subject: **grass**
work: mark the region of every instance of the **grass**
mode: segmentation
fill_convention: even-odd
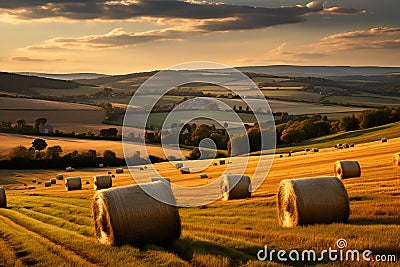
[[[391,106],[389,105],[395,106],[399,105],[400,101],[400,98],[391,96],[389,97],[382,96],[378,95],[366,94],[362,94],[364,95],[340,96],[330,96],[326,98],[329,102],[329,103],[333,103],[345,105],[356,105],[360,106],[361,105],[370,107],[374,107]]]
[[[342,143],[357,144],[371,142],[380,140],[384,137],[389,138],[395,138],[400,136],[400,122],[375,127],[371,128],[347,132],[343,132],[318,138],[307,140],[292,147],[278,148],[277,151],[279,153],[286,153],[293,150],[298,151],[302,151],[306,148],[315,146],[316,147],[323,148],[334,147],[335,144]]]
[[[9,209],[0,209],[0,264],[9,265],[24,265],[35,264],[39,266],[59,265],[102,266],[285,266],[276,259],[271,262],[259,262],[256,257],[257,252],[266,244],[270,250],[313,249],[319,252],[330,247],[334,248],[337,239],[344,238],[348,241],[348,248],[362,250],[369,249],[376,254],[393,254],[400,258],[398,239],[400,232],[400,173],[396,174],[391,164],[391,157],[398,149],[400,138],[390,139],[388,143],[375,142],[361,144],[349,150],[321,149],[319,153],[311,154],[295,153],[292,157],[276,158],[264,183],[249,199],[224,202],[218,201],[201,207],[180,209],[183,231],[180,239],[166,246],[149,245],[139,248],[128,245],[117,247],[103,246],[94,239],[90,207],[93,192],[92,184],[86,186],[80,191],[66,192],[60,183],[47,189],[39,185],[36,190],[13,190],[16,184],[6,184]],[[351,214],[349,222],[326,225],[314,225],[292,228],[282,228],[277,224],[276,213],[276,190],[281,179],[288,178],[299,178],[331,175],[334,161],[343,159],[355,159],[360,162],[362,169],[362,178],[343,180],[350,198]],[[176,183],[190,186],[209,183],[218,177],[226,166],[211,166],[205,171],[212,179],[199,179],[197,174],[183,175],[167,162],[154,165],[162,176],[169,177]],[[0,185],[5,177],[8,181],[14,179],[16,183],[30,183],[33,171],[19,172],[9,170],[3,170],[1,174]],[[108,168],[82,170],[72,174],[82,176],[84,181],[97,174],[105,173]],[[317,266],[364,266],[366,262],[334,262],[310,263]],[[129,171],[115,178],[114,187],[133,183]],[[257,164],[258,157],[251,157],[246,173],[250,176]],[[38,180],[54,176],[55,172],[43,170],[37,173]],[[386,131],[398,133],[399,124],[379,129],[374,132]],[[366,141],[374,131],[361,134]],[[297,266],[293,261],[285,264]]]

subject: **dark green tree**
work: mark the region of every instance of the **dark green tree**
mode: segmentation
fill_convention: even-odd
[[[47,142],[44,139],[38,138],[36,139],[32,142],[32,147],[36,149],[35,150],[39,151],[39,152],[43,150],[48,146]]]

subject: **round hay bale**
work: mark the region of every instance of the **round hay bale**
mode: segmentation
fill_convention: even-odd
[[[37,184],[42,184],[42,182],[37,182]]]
[[[176,163],[175,166],[178,170],[179,169],[183,167],[183,163]]]
[[[160,181],[169,183],[171,182],[169,178],[163,177],[153,177],[152,179],[151,177],[151,182],[155,182]]]
[[[86,181],[86,185],[90,184],[90,182],[88,181]]]
[[[124,171],[123,168],[117,168],[116,171],[117,174],[121,174],[125,172]]]
[[[384,143],[388,142],[387,138],[383,138],[382,137],[381,142]]]
[[[251,183],[250,178],[249,176],[233,174],[223,174],[222,179],[220,187],[222,195],[222,200],[241,199],[251,197]]]
[[[94,176],[94,190],[98,190],[110,188],[112,187],[112,180],[110,175],[97,175],[99,176]]]
[[[113,174],[112,173],[111,178],[115,178],[115,175]]]
[[[221,165],[225,165],[226,161],[224,160],[219,160],[219,164]]]
[[[24,182],[24,186],[27,186],[26,182],[25,184]]]
[[[213,163],[213,166],[218,166],[218,163]]]
[[[346,160],[342,160],[340,161],[336,161],[334,168],[334,172],[337,177],[341,179],[352,178],[361,176],[361,169],[359,164],[358,161]]]
[[[56,178],[52,178],[51,180],[50,178],[50,183],[52,184],[56,184],[56,180],[57,182]]]
[[[208,178],[208,175],[206,174],[200,174],[200,178],[203,179]]]
[[[63,174],[57,174],[56,177],[57,180],[63,180],[64,178]]]
[[[181,223],[179,213],[177,207],[168,205],[153,198],[146,193],[142,188],[146,186],[146,191],[151,190],[163,195],[173,203],[174,197],[171,188],[164,182],[159,181],[138,185],[133,185],[98,191],[96,192],[92,203],[92,207],[96,236],[101,243],[109,245],[114,245],[131,244],[140,245],[148,243],[163,243],[179,238],[181,233]]]
[[[345,148],[349,148],[351,146],[347,143],[346,143],[342,146]]]
[[[35,183],[38,181],[36,179],[31,179],[33,180],[30,182]]]
[[[103,168],[104,166],[104,164],[99,164],[99,168]]]
[[[7,207],[6,194],[5,189],[2,187],[0,187],[0,208],[5,208]]]
[[[190,169],[186,167],[181,167],[183,168],[180,168],[181,173],[184,174],[190,174]]]
[[[76,190],[80,190],[82,189],[82,185],[81,178],[79,177],[73,177],[71,178],[66,178],[65,181],[65,185],[66,191]]]
[[[324,223],[343,222],[347,221],[350,214],[349,198],[346,190],[342,182],[336,177],[321,177],[317,178],[289,179],[282,180],[279,186],[277,197],[277,208],[279,224],[284,227],[291,227],[299,225],[304,225],[318,223]]]
[[[142,171],[145,169],[142,167],[140,167],[139,170]]]
[[[319,148],[312,148],[311,152],[312,151],[314,153],[319,152]]]
[[[393,156],[393,165],[396,167],[400,167],[400,153],[395,153]]]
[[[279,157],[282,158],[283,158],[283,155],[281,153]]]
[[[312,150],[310,148],[306,148],[305,151],[306,152],[310,152]]]
[[[71,172],[75,171],[75,169],[71,167],[67,167],[66,170],[66,172]]]
[[[45,182],[44,185],[46,187],[51,187],[51,182],[49,181],[47,182]]]
[[[355,145],[354,144],[350,144],[350,147],[354,147]]]
[[[113,173],[110,171],[108,172],[106,173],[110,175]]]
[[[30,190],[36,189],[36,187],[34,186],[28,186],[27,189]]]

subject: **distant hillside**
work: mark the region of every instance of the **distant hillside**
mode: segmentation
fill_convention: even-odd
[[[159,71],[154,71],[150,72],[142,72],[129,74],[100,77],[95,79],[78,79],[74,81],[82,84],[93,85],[104,85],[116,83],[125,80],[135,79],[142,78],[146,79],[157,73]]]
[[[60,89],[72,89],[76,88],[80,86],[78,83],[70,81],[58,80],[46,78],[37,77],[33,76],[26,76],[12,73],[0,72],[0,91],[4,91],[9,92],[27,94],[36,94],[35,88]]]
[[[249,72],[256,73],[273,75],[278,76],[301,77],[318,77],[339,76],[343,76],[360,75],[364,76],[375,75],[380,75],[398,73],[400,72],[400,67],[362,67],[340,66],[303,66],[281,65],[274,65],[270,66],[255,66],[237,67],[237,69],[243,72]]]
[[[56,79],[61,80],[65,80],[69,81],[81,79],[96,79],[101,77],[105,77],[109,76],[109,75],[94,73],[77,73],[57,74],[40,73],[32,72],[21,72],[19,73],[15,73],[17,74],[29,76],[35,76],[45,78]]]

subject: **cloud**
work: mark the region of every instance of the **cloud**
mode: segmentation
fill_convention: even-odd
[[[64,19],[73,20],[128,20],[144,18],[163,19],[177,19],[192,20],[198,24],[197,28],[201,30],[210,31],[224,31],[263,28],[283,24],[303,22],[305,15],[324,12],[335,14],[357,14],[363,11],[359,10],[339,7],[327,8],[320,2],[311,2],[304,6],[300,5],[275,8],[258,7],[194,1],[160,0],[123,0],[109,1],[95,0],[79,1],[75,0],[57,1],[31,0],[12,1],[0,0],[0,12],[7,15],[23,20],[45,19],[50,20]]]
[[[9,59],[12,61],[29,62],[51,62],[60,61],[64,61],[64,59],[44,59],[38,58],[22,57],[13,57]]]
[[[316,44],[316,48],[321,50],[328,49],[336,51],[356,49],[396,49],[400,48],[400,27],[376,27],[367,30],[363,30],[353,31],[335,34],[322,38],[320,43]]]
[[[118,48],[132,46],[145,43],[164,40],[176,40],[191,32],[186,29],[171,29],[155,30],[137,33],[131,32],[127,32],[122,28],[116,28],[107,33],[99,35],[90,35],[74,38],[70,38],[60,37],[47,40],[42,44],[29,46],[25,49],[43,51],[54,50],[65,50],[88,49],[111,48]]]

